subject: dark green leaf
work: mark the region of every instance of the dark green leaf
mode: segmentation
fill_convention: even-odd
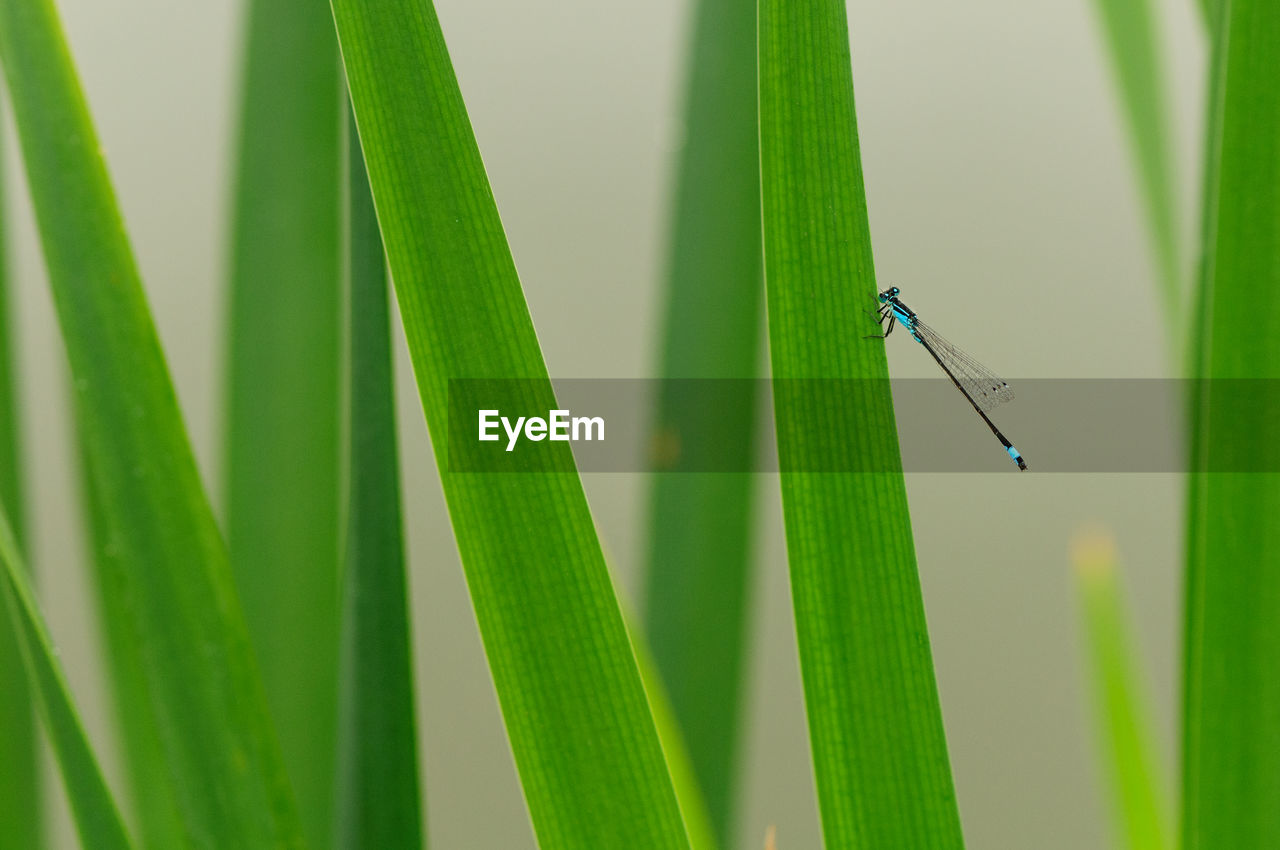
[[[699,0],[697,7],[685,112],[685,137],[678,168],[661,367],[663,378],[732,379],[724,396],[733,403],[716,408],[721,421],[738,424],[721,430],[714,444],[680,438],[703,427],[668,392],[660,398],[654,438],[683,448],[672,466],[747,470],[753,457],[756,409],[753,377],[757,376],[762,295],[754,0]],[[741,684],[751,572],[750,517],[755,478],[748,474],[656,473],[650,498],[646,610],[647,634],[702,789],[715,833],[730,847],[742,696]]]
[[[227,426],[227,533],[234,572],[309,845],[318,850],[332,845],[338,637],[340,300],[341,79],[332,19],[327,4],[313,0],[259,0],[249,3],[231,261]]]
[[[418,775],[411,641],[402,530],[388,297],[385,258],[353,119],[349,135],[350,249],[350,359],[349,420],[350,459],[346,560],[344,565],[340,687],[337,846],[342,850],[416,850],[424,845]]]

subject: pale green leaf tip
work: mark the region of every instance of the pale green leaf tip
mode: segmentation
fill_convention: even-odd
[[[1099,524],[1081,526],[1072,537],[1070,548],[1070,557],[1074,571],[1080,580],[1091,585],[1110,583],[1113,578],[1118,558],[1115,540],[1111,531]]]

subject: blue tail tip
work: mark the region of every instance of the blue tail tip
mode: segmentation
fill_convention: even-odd
[[[1018,451],[1013,446],[1009,446],[1005,449],[1014,462],[1018,465],[1019,469],[1024,471],[1027,469],[1027,465]]]

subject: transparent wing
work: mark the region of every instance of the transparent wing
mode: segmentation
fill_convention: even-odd
[[[919,334],[937,354],[940,359],[983,411],[989,411],[999,405],[1013,400],[1014,394],[1008,383],[968,354],[953,345],[925,323],[917,319],[916,329]]]

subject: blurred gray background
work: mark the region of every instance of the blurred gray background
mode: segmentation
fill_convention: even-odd
[[[1091,0],[977,0],[962,4],[859,0],[849,6],[859,126],[879,279],[897,286],[955,340],[1010,377],[1158,377],[1170,374],[1145,230],[1109,69]],[[1116,532],[1169,772],[1176,764],[1183,479],[1175,475],[910,475],[908,487],[945,721],[968,845],[973,848],[1090,848],[1107,846],[1110,833],[1079,654],[1081,639],[1067,555],[1071,535],[1089,521]],[[652,377],[671,170],[681,137],[680,106],[689,9],[686,0],[631,3],[437,0],[437,6],[551,372],[556,377]],[[218,497],[224,260],[241,18],[239,4],[59,0],[208,485]],[[402,340],[399,385],[427,812],[431,844],[443,848],[532,848],[533,838],[471,613]],[[64,362],[10,130],[8,206],[13,213],[29,478],[41,596],[95,741],[114,767],[97,625],[86,595],[62,376]],[[758,848],[770,823],[783,850],[820,847],[793,630],[776,476],[761,475],[756,585],[738,848]],[[1158,8],[1171,81],[1182,209],[1196,205],[1205,45],[1192,0],[1174,0]],[[623,593],[636,599],[646,479],[640,475],[589,475],[585,484]],[[895,377],[933,377],[934,365],[896,337],[888,349]],[[55,801],[59,846],[75,847],[62,801]],[[1197,223],[1184,214],[1181,230],[1190,237]],[[1034,466],[1035,450],[1012,435]]]

